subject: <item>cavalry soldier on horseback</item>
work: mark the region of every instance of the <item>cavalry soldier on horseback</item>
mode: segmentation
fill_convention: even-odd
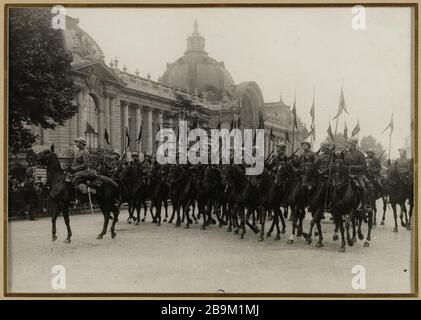
[[[139,176],[141,173],[141,164],[139,160],[139,154],[136,152],[134,152],[131,154],[132,160],[130,163],[130,165],[135,167],[136,168],[136,172]]]
[[[300,157],[300,163],[302,164],[306,162],[310,162],[315,163],[317,159],[315,158],[317,158],[315,153],[311,151],[311,144],[307,141],[302,141],[301,144],[302,153]]]
[[[87,142],[85,138],[79,136],[75,141],[79,150],[76,154],[72,165],[71,170],[75,173],[72,179],[72,183],[75,189],[75,190],[79,190],[84,194],[88,193],[87,187],[83,183],[89,180],[94,180],[97,176],[96,171],[89,169],[90,164],[90,160],[89,153],[86,149]]]
[[[276,172],[277,169],[282,162],[288,162],[288,158],[286,154],[286,146],[284,143],[280,143],[276,145],[276,154],[272,155],[268,162],[268,166],[269,168],[272,172]]]
[[[407,154],[406,149],[402,148],[398,149],[400,156],[395,162],[394,164],[400,177],[405,181],[409,183],[412,178],[411,175],[412,170],[411,165],[411,160],[407,158]]]
[[[350,169],[350,174],[356,186],[359,190],[361,195],[363,208],[367,211],[371,211],[372,210],[371,206],[369,202],[369,181],[366,176],[367,172],[367,165],[365,157],[363,153],[356,148],[358,143],[358,138],[352,138],[347,141],[347,146],[348,148],[343,151],[343,155],[345,163]]]
[[[331,146],[327,143],[321,143],[320,153],[319,154],[316,161],[316,165],[320,174],[323,178],[328,178],[331,158],[331,151],[332,153]]]
[[[380,172],[381,172],[381,164],[379,159],[374,156],[374,152],[372,149],[368,149],[366,153],[367,153],[367,167],[368,177],[372,182],[375,187],[383,194],[384,190]]]

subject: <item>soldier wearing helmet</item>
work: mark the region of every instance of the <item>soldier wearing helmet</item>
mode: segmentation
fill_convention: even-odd
[[[352,178],[360,192],[362,199],[362,203],[365,211],[371,211],[372,209],[368,199],[369,195],[369,181],[366,176],[367,174],[367,165],[366,160],[364,155],[361,151],[357,150],[358,138],[352,138],[347,141],[347,149],[343,150],[343,155],[345,164],[349,167]]]
[[[75,173],[72,179],[73,186],[75,187],[75,190],[79,190],[83,193],[87,193],[87,189],[86,186],[82,187],[82,183],[89,179],[93,179],[97,176],[95,171],[89,169],[90,161],[89,153],[86,149],[87,144],[86,139],[82,137],[78,137],[75,141],[78,149],[71,167],[71,170]]]
[[[269,169],[273,172],[276,172],[277,169],[282,162],[288,162],[288,158],[286,155],[286,146],[284,143],[280,143],[276,145],[276,150],[274,155],[269,159],[268,164]]]
[[[401,148],[399,149],[398,149],[400,156],[398,159],[396,159],[394,164],[396,168],[398,173],[404,180],[408,180],[412,179],[411,172],[412,172],[411,167],[411,160],[407,158],[407,153],[406,149],[402,148]]]
[[[331,158],[331,148],[330,144],[326,143],[321,143],[320,151],[316,161],[316,165],[320,174],[324,177],[326,178],[328,177]]]
[[[381,164],[379,159],[375,157],[375,155],[374,150],[370,149],[366,151],[367,157],[367,167],[368,177],[372,182],[377,189],[383,194],[384,194],[384,189],[381,177]]]

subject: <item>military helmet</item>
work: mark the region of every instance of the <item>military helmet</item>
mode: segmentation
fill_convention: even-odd
[[[407,150],[404,148],[399,148],[398,150],[399,152],[402,151],[406,152]]]
[[[368,154],[370,153],[374,155],[374,150],[373,149],[369,149],[365,152]]]
[[[282,149],[286,149],[286,147],[285,143],[281,142],[282,143],[278,143],[276,146],[277,148]]]
[[[358,143],[358,139],[356,138],[351,138],[347,140],[347,143],[354,145],[357,145]]]
[[[326,142],[322,142],[320,146],[322,147],[320,148],[324,148],[331,149],[331,145],[330,144]]]
[[[134,156],[138,157],[139,156],[138,152],[132,152],[131,156],[133,157]]]
[[[87,142],[85,138],[83,137],[78,137],[78,138],[74,140],[74,142],[78,143],[82,143],[85,147],[87,144]]]
[[[307,145],[311,148],[311,146],[310,142],[306,141],[302,141],[301,144],[301,146],[306,144]]]

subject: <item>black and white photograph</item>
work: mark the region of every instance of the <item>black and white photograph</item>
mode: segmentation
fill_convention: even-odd
[[[150,296],[155,294],[228,295],[365,295],[412,295],[417,291],[416,218],[413,199],[416,189],[416,145],[417,7],[413,5],[269,6],[134,6],[63,5],[8,5],[5,10],[5,159],[6,271],[5,295],[120,294]]]

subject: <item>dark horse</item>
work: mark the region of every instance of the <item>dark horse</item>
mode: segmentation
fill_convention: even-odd
[[[50,150],[44,150],[38,154],[37,159],[39,164],[47,167],[47,182],[51,188],[49,195],[55,207],[52,218],[52,239],[54,242],[57,238],[56,233],[56,220],[61,211],[67,228],[67,239],[63,242],[70,243],[72,234],[70,226],[69,211],[70,201],[74,200],[74,188],[71,182],[66,179],[67,176],[62,169],[56,153]],[[102,239],[106,233],[111,211],[113,214],[113,220],[111,228],[111,235],[114,239],[116,235],[115,230],[115,225],[118,220],[118,216],[119,212],[116,206],[119,191],[117,185],[110,179],[104,176],[97,176],[102,181],[102,185],[97,189],[97,193],[93,196],[97,202],[104,216],[104,223],[102,232],[98,235],[97,239]]]
[[[225,165],[223,171],[223,183],[232,188],[233,204],[234,215],[238,215],[240,218],[240,224],[236,233],[241,230],[240,239],[244,238],[245,231],[245,224],[256,234],[259,232],[256,227],[249,223],[248,219],[257,207],[258,201],[258,196],[256,188],[245,175],[242,171],[241,167],[237,165]],[[247,215],[245,212],[247,208]]]
[[[269,231],[266,236],[269,238],[273,229],[276,225],[277,233],[275,240],[280,240],[280,234],[285,233],[285,229],[286,225],[281,210],[281,205],[283,205],[282,186],[276,184],[265,168],[263,172],[260,175],[252,176],[251,179],[256,181],[256,185],[258,192],[259,197],[258,204],[258,209],[260,218],[261,228],[260,232],[259,241],[263,241],[264,237],[264,232],[266,217],[273,210],[274,214],[271,227]],[[279,225],[279,220],[281,220],[282,226],[282,230],[280,230]]]
[[[331,183],[331,199],[332,213],[334,220],[336,229],[339,229],[341,234],[341,244],[339,252],[345,252],[345,247],[346,243],[344,234],[345,230],[343,223],[343,218],[346,217],[346,233],[348,245],[351,246],[356,242],[355,221],[359,219],[358,236],[361,241],[364,237],[361,232],[361,217],[368,221],[368,233],[363,247],[368,247],[371,239],[371,233],[373,218],[373,212],[370,210],[364,213],[359,207],[362,200],[359,192],[354,185],[352,178],[349,174],[349,169],[342,159],[336,159],[333,164]],[[353,229],[353,238],[350,237],[349,228],[352,222]]]
[[[321,220],[323,216],[327,200],[328,184],[327,179],[322,176],[317,169],[314,163],[308,162],[304,164],[302,175],[302,186],[305,191],[306,195],[306,201],[308,205],[310,211],[312,215],[312,219],[310,223],[310,229],[308,234],[303,233],[303,235],[306,239],[308,244],[311,244],[312,240],[311,239],[313,231],[314,225],[318,226],[317,227],[319,240],[316,244],[316,247],[322,247],[323,243],[323,239],[321,225]]]
[[[412,180],[401,175],[399,173],[396,167],[392,165],[388,167],[386,182],[389,195],[389,200],[393,211],[395,226],[392,232],[398,232],[397,215],[397,205],[399,205],[401,209],[400,218],[401,226],[407,228],[407,230],[410,230],[410,223],[412,215],[413,197],[413,193]],[[409,218],[408,218],[406,206],[406,200],[408,200],[410,205],[409,214]],[[403,220],[403,216],[405,216],[405,221]]]

